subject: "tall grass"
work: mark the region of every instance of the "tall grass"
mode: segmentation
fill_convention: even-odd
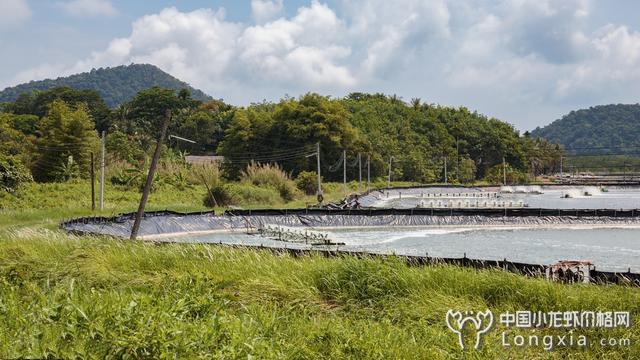
[[[186,244],[157,245],[100,238],[78,238],[57,232],[24,229],[0,235],[0,357],[188,358],[199,357],[236,358],[409,358],[432,359],[455,358],[589,358],[632,359],[639,350],[640,330],[636,327],[606,331],[591,329],[579,330],[587,335],[629,337],[634,344],[627,348],[604,348],[596,346],[581,350],[562,348],[549,352],[533,347],[503,349],[499,337],[501,326],[488,333],[482,350],[464,353],[458,347],[455,335],[444,326],[444,315],[449,308],[465,310],[491,308],[495,313],[524,309],[547,311],[580,310],[630,310],[636,319],[640,306],[639,289],[614,286],[562,285],[497,271],[477,271],[446,266],[412,268],[397,260],[309,257],[293,258],[264,251],[237,250],[217,246]],[[543,328],[535,332],[542,334],[554,333]]]
[[[271,187],[278,191],[284,201],[290,201],[295,199],[299,194],[299,192],[294,181],[290,177],[279,164],[263,164],[251,162],[241,174],[241,181],[258,186],[264,186]]]

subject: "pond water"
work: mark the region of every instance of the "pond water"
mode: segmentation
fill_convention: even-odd
[[[568,187],[542,187],[543,194],[499,193],[495,201],[511,201],[515,203],[520,201],[532,208],[577,209],[640,209],[640,188],[634,187],[614,187],[604,188],[605,192],[597,187]],[[366,206],[385,208],[414,208],[428,202],[431,196],[435,195],[450,196],[461,193],[466,194],[478,194],[495,192],[501,190],[497,188],[470,188],[466,189],[454,188],[428,188],[420,189],[416,188],[378,192],[374,192],[362,198],[361,202]],[[476,198],[467,198],[474,201]]]
[[[345,250],[414,255],[426,255],[440,257],[461,257],[465,254],[470,258],[493,260],[505,259],[512,261],[540,264],[552,264],[560,260],[592,260],[598,269],[613,271],[627,271],[629,267],[634,272],[640,272],[640,230],[636,228],[613,228],[591,227],[586,224],[562,228],[548,227],[542,228],[520,227],[493,227],[391,228],[376,227],[372,228],[319,230],[328,234],[331,240],[346,243],[339,248]],[[202,242],[272,246],[295,248],[309,247],[302,244],[280,242],[254,235],[249,235],[239,232],[231,234],[217,234],[182,237],[175,239],[182,242]]]

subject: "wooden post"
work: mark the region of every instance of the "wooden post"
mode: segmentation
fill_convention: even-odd
[[[165,116],[160,135],[157,142],[155,151],[152,159],[141,199],[131,232],[130,240],[136,240],[140,225],[141,220],[144,215],[144,211],[145,207],[152,184],[153,179],[158,160],[159,160],[162,142],[166,134],[171,117],[171,110],[166,110]]]

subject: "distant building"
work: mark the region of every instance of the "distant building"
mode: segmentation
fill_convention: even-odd
[[[217,162],[221,162],[225,159],[224,158],[223,156],[202,156],[189,155],[185,156],[185,161],[190,164],[208,164]]]

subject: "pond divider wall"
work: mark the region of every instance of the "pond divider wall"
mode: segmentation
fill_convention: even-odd
[[[559,209],[537,208],[451,208],[444,209],[424,208],[395,209],[391,208],[351,209],[331,209],[304,208],[300,209],[256,209],[228,210],[223,214],[234,216],[260,216],[269,215],[273,216],[282,215],[365,215],[369,216],[384,215],[411,215],[446,216],[469,216],[473,215],[486,216],[502,216],[513,217],[536,216],[540,217],[549,216],[567,217],[565,216],[584,217],[636,217],[640,216],[640,210],[636,209],[623,210],[621,209]]]

